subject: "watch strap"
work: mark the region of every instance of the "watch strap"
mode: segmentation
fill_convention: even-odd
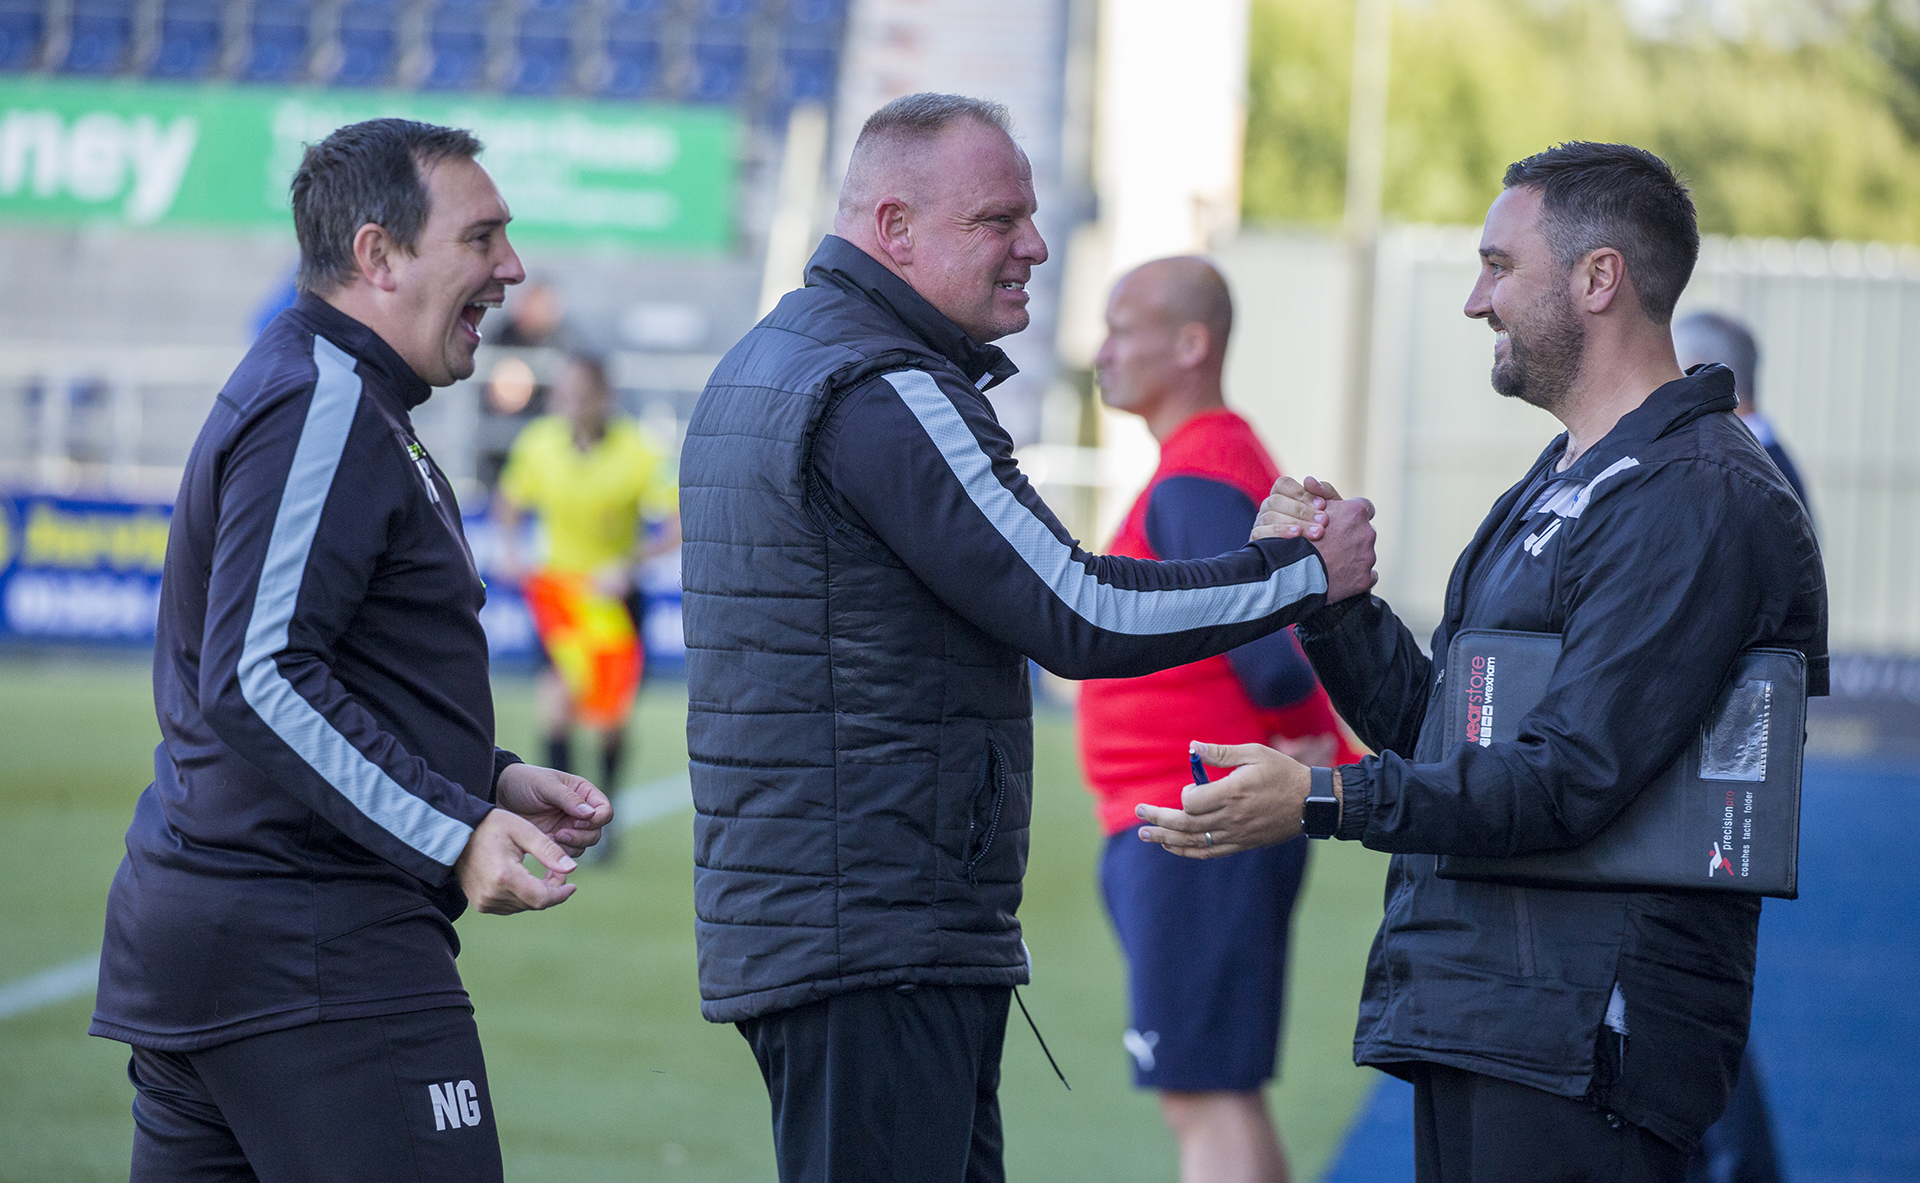
[[[1312,767],[1310,771],[1309,793],[1303,805],[1302,827],[1307,836],[1314,838],[1331,839],[1337,831],[1340,818],[1340,803],[1334,792],[1333,772],[1332,768]]]

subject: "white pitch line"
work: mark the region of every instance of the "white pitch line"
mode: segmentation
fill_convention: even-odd
[[[98,976],[99,958],[95,953],[0,986],[0,1020],[11,1018],[91,992],[95,989]]]
[[[91,992],[97,986],[99,955],[91,955],[0,985],[0,1020],[11,1018]],[[618,793],[614,799],[616,831],[623,832],[692,807],[689,776],[681,774],[630,787]]]
[[[627,788],[617,793],[612,803],[614,808],[614,831],[623,833],[635,827],[692,807],[690,779],[685,773]]]

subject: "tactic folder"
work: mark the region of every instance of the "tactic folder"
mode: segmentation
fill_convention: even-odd
[[[1805,734],[1805,657],[1796,651],[1758,647],[1741,653],[1709,716],[1677,760],[1662,771],[1600,833],[1580,847],[1511,857],[1440,856],[1438,876],[1543,887],[1631,890],[1698,889],[1796,899],[1802,753]],[[1452,638],[1442,681],[1445,748],[1515,740],[1522,721],[1542,699],[1560,654],[1561,638],[1554,634],[1469,629]],[[1657,691],[1647,695],[1648,710],[1662,709]]]

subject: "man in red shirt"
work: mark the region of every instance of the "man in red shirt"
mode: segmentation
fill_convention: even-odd
[[[1198,861],[1173,858],[1134,837],[1140,801],[1175,808],[1189,779],[1188,746],[1192,739],[1270,743],[1311,764],[1329,765],[1358,759],[1290,628],[1214,658],[1136,678],[1087,681],[1078,702],[1083,769],[1109,840],[1101,868],[1103,894],[1129,965],[1132,1024],[1124,1043],[1136,1061],[1136,1084],[1159,1091],[1164,1116],[1180,1142],[1183,1181],[1287,1180],[1286,1158],[1260,1089],[1275,1072],[1290,915],[1307,857],[1304,837],[1239,859]],[[1118,281],[1106,311],[1109,334],[1094,362],[1107,404],[1142,417],[1161,446],[1161,462],[1107,550],[1111,553],[1149,559],[1201,559],[1243,547],[1279,470],[1246,421],[1223,403],[1222,372],[1233,309],[1220,273],[1201,258],[1171,258],[1148,263]]]

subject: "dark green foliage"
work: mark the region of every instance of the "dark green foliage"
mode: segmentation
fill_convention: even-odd
[[[1728,39],[1698,21],[1681,20],[1656,40],[1636,33],[1613,0],[1404,0],[1395,7],[1385,186],[1386,215],[1404,221],[1474,224],[1481,220],[1507,164],[1559,141],[1585,139],[1632,142],[1667,157],[1692,187],[1705,233],[1920,242],[1920,59],[1920,5],[1882,0],[1853,16],[1808,2],[1768,11],[1780,19],[1754,22],[1740,39]],[[1252,221],[1335,223],[1342,213],[1353,3],[1254,0],[1244,210]]]

